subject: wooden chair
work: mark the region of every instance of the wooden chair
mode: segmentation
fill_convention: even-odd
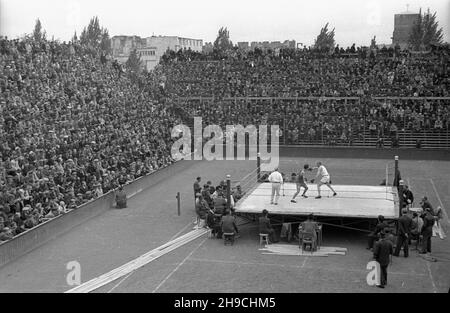
[[[230,245],[233,245],[235,240],[235,233],[223,233],[224,245],[227,245],[228,242]]]
[[[299,241],[299,247],[303,250],[301,251],[306,251],[306,246],[309,246],[310,250],[311,253],[317,250],[317,241],[316,237],[313,233],[305,232],[300,232]]]
[[[260,238],[260,245],[261,245],[265,242],[268,246],[269,244],[269,234],[265,234],[261,233],[259,234]]]

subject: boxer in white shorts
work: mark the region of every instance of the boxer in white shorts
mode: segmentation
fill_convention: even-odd
[[[319,199],[321,198],[321,189],[320,189],[322,185],[327,185],[330,190],[333,191],[333,196],[336,196],[337,194],[333,188],[331,187],[330,180],[330,176],[327,170],[323,164],[320,161],[316,163],[317,167],[313,168],[318,170],[316,175],[317,183],[318,196],[314,198]]]

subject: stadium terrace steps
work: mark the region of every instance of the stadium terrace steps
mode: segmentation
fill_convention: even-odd
[[[429,130],[425,130],[420,132],[416,132],[408,130],[403,131],[399,131],[399,145],[403,148],[416,148],[416,140],[421,140],[421,148],[434,149],[450,149],[450,131],[442,130],[443,131]],[[371,135],[368,130],[363,133],[363,138],[359,138],[353,141],[351,145],[348,142],[342,143],[338,141],[336,144],[330,145],[326,144],[325,141],[319,140],[301,140],[291,144],[295,145],[310,146],[322,146],[320,145],[334,146],[332,145],[343,147],[347,146],[360,147],[375,147],[378,139],[377,135]],[[392,146],[392,141],[389,135],[384,137],[384,147],[387,148]]]

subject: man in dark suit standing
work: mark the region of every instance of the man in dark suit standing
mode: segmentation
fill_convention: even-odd
[[[121,185],[115,195],[115,197],[117,208],[123,209],[121,208],[127,208],[127,196],[125,192],[123,190],[123,186]]]
[[[194,194],[195,199],[197,195],[197,193],[201,193],[201,188],[200,184],[201,180],[201,177],[197,177],[193,184]]]
[[[275,243],[279,241],[276,239],[275,232],[271,225],[270,220],[268,217],[268,212],[265,208],[262,212],[263,216],[259,218],[259,233],[262,234],[268,234],[269,236],[269,241],[273,243]]]
[[[404,205],[408,205],[409,206],[413,204],[414,200],[414,196],[412,192],[407,185],[405,185],[403,191],[402,197],[402,201]]]
[[[393,253],[393,247],[391,242],[385,238],[385,232],[381,230],[380,235],[381,239],[375,243],[374,247],[373,256],[376,261],[380,264],[380,284],[376,286],[383,289],[387,283],[387,269],[390,262],[390,257]]]
[[[432,229],[435,221],[435,217],[431,214],[431,210],[430,208],[426,208],[425,210],[425,214],[423,218],[424,223],[422,229],[422,233],[423,238],[422,240],[423,244],[422,251],[419,253],[422,254],[431,253],[431,247]]]
[[[379,215],[378,218],[377,224],[374,231],[369,234],[368,237],[368,245],[367,249],[372,249],[373,247],[374,242],[379,238],[379,233],[387,227],[389,225],[385,222],[384,217],[385,216]]]
[[[402,210],[402,215],[398,220],[398,229],[396,247],[395,251],[394,256],[398,257],[401,249],[403,246],[404,253],[404,257],[408,257],[409,251],[409,238],[412,227],[412,219],[408,214],[408,209],[404,208]]]

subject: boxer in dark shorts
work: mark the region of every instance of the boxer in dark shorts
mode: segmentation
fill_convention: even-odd
[[[305,164],[303,170],[299,171],[301,172],[297,174],[299,175],[292,176],[296,178],[295,179],[297,190],[292,199],[291,198],[291,202],[296,203],[296,199],[295,201],[296,196],[300,193],[302,186],[304,189],[304,193],[303,191],[302,197],[307,198],[306,193],[308,189],[308,187],[306,184],[305,171],[309,169],[309,165],[307,164]]]

